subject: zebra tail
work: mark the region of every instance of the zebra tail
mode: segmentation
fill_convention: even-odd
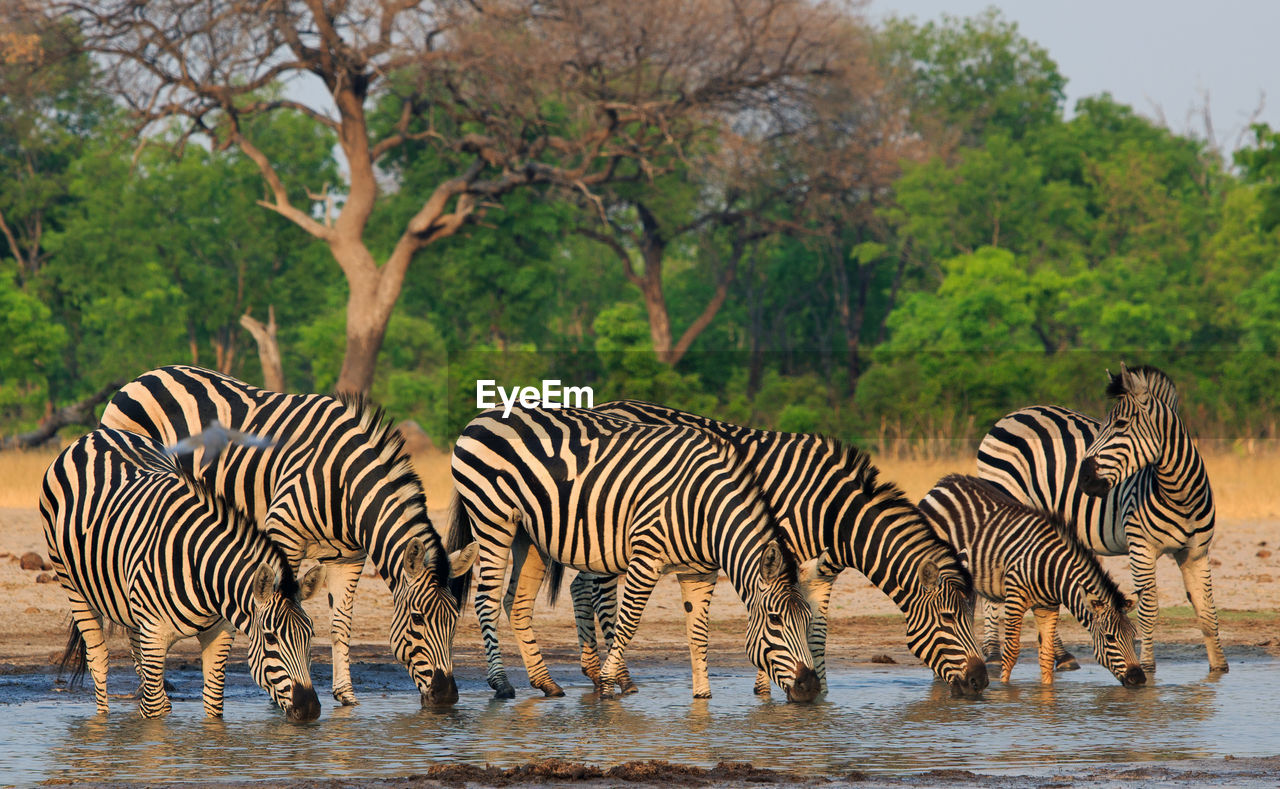
[[[554,607],[557,600],[560,595],[565,572],[565,566],[559,562],[552,561],[548,567],[546,580],[547,588],[547,593],[546,597],[549,604]]]
[[[473,541],[473,525],[459,494],[455,491],[451,502],[449,518],[450,527],[446,550],[450,553],[461,549]],[[459,605],[464,605],[469,596],[472,576],[472,572],[468,571],[450,581],[450,589]]]
[[[72,673],[67,685],[69,690],[81,686],[87,669],[87,646],[79,629],[73,622],[69,628],[69,633],[67,645],[58,663],[58,677],[61,678],[62,674],[69,669]]]

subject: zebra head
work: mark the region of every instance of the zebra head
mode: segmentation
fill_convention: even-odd
[[[1122,366],[1120,375],[1109,374],[1107,394],[1115,400],[1106,421],[1085,453],[1079,472],[1080,487],[1087,494],[1099,496],[1106,495],[1122,481],[1159,459],[1163,448],[1162,427],[1169,409],[1166,399],[1153,396],[1146,376]]]
[[[1128,617],[1128,611],[1134,607],[1134,600],[1117,595],[1117,601],[1109,601],[1102,596],[1090,595],[1086,601],[1091,617],[1088,627],[1092,636],[1094,654],[1099,663],[1105,667],[1126,687],[1135,687],[1145,684],[1146,677],[1134,649],[1136,629]]]
[[[819,694],[820,686],[807,640],[811,616],[809,605],[796,587],[796,568],[775,539],[771,540],[758,556],[758,580],[748,606],[747,651],[753,663],[768,674],[771,680],[785,690],[789,701],[811,701]]]
[[[313,630],[311,621],[299,601],[311,597],[321,584],[322,572],[318,566],[307,574],[300,588],[287,564],[280,574],[266,562],[260,564],[252,579],[252,595],[253,607],[249,628],[248,663],[255,682],[269,692],[274,702],[284,710],[288,719],[294,721],[308,721],[316,719],[320,713],[320,704],[312,684],[309,671],[310,645]]]
[[[445,554],[438,542],[430,548],[422,538],[414,538],[406,545],[401,579],[393,591],[393,614],[391,628],[391,641],[397,659],[406,665],[421,695],[421,704],[452,704],[457,701],[458,693],[452,670],[452,647],[461,603],[449,587],[448,580],[468,573],[478,553],[478,546],[474,541],[460,550]],[[437,560],[435,552],[440,552],[443,561]]]
[[[953,696],[978,697],[989,682],[986,667],[973,635],[972,625],[971,584],[955,572],[941,570],[935,561],[926,558],[920,565],[914,585],[900,604],[905,613],[908,643],[912,652],[949,684]]]

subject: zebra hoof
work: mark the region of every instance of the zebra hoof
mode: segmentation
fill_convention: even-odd
[[[552,681],[546,685],[537,687],[543,692],[545,697],[563,697],[565,694],[564,690],[558,684]]]
[[[622,695],[630,695],[638,692],[638,686],[633,682],[628,680],[620,686],[620,691]]]
[[[1229,673],[1229,664],[1224,663],[1216,666],[1211,664],[1210,669],[1210,674],[1221,673]]]
[[[509,685],[508,686],[495,689],[494,699],[513,699],[515,696],[515,689]]]
[[[695,692],[692,696],[696,699],[707,699],[712,698],[712,693],[709,691],[705,691],[701,692]]]
[[[1079,670],[1081,667],[1078,661],[1073,657],[1067,657],[1056,664],[1055,671],[1072,671]]]
[[[359,702],[352,689],[335,690],[333,693],[334,699],[343,706],[357,706]]]

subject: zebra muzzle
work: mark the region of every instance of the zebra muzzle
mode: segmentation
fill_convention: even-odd
[[[981,693],[989,684],[989,678],[986,666],[982,659],[974,654],[966,657],[964,671],[962,675],[949,682],[953,696],[973,698],[979,697]]]
[[[452,674],[445,674],[440,671],[434,671],[427,691],[421,694],[421,702],[423,706],[434,705],[451,705],[457,702],[459,696],[456,682]]]
[[[797,665],[792,684],[785,689],[788,701],[797,702],[809,702],[817,697],[821,688],[817,673],[809,666]]]
[[[1108,494],[1111,488],[1110,484],[1098,476],[1096,459],[1088,458],[1083,461],[1078,474],[1078,482],[1080,487],[1086,494],[1094,496],[1104,496]]]
[[[295,685],[292,692],[291,703],[285,715],[289,721],[304,722],[317,719],[321,711],[321,706],[314,688]]]
[[[1140,666],[1134,665],[1128,668],[1120,678],[1120,680],[1125,687],[1138,687],[1146,684],[1146,674]]]

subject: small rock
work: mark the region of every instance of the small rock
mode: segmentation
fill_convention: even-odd
[[[1259,541],[1258,546],[1260,547],[1264,547],[1267,545],[1267,541],[1263,540],[1264,541]]]
[[[1271,550],[1263,549],[1257,551],[1256,556],[1260,558],[1269,558],[1272,554]]]
[[[27,552],[20,558],[20,567],[24,570],[44,570],[45,561],[37,552]]]
[[[1221,567],[1222,563],[1219,559],[1210,559],[1210,565],[1214,567]]]
[[[57,581],[56,575],[45,572],[43,572],[35,578],[35,582],[39,584],[50,583]]]
[[[870,658],[870,662],[880,664],[896,664],[896,660],[887,654],[877,654]]]
[[[1259,574],[1256,578],[1257,582],[1262,583],[1272,583],[1273,579],[1271,575],[1267,574]]]
[[[40,613],[40,608],[33,606],[31,606],[25,609],[24,614],[36,614]]]
[[[405,450],[410,454],[416,454],[435,450],[434,442],[415,420],[404,420],[394,428],[400,435],[404,441]]]
[[[1262,647],[1271,646],[1273,642],[1272,638],[1258,642],[1256,645]]]

